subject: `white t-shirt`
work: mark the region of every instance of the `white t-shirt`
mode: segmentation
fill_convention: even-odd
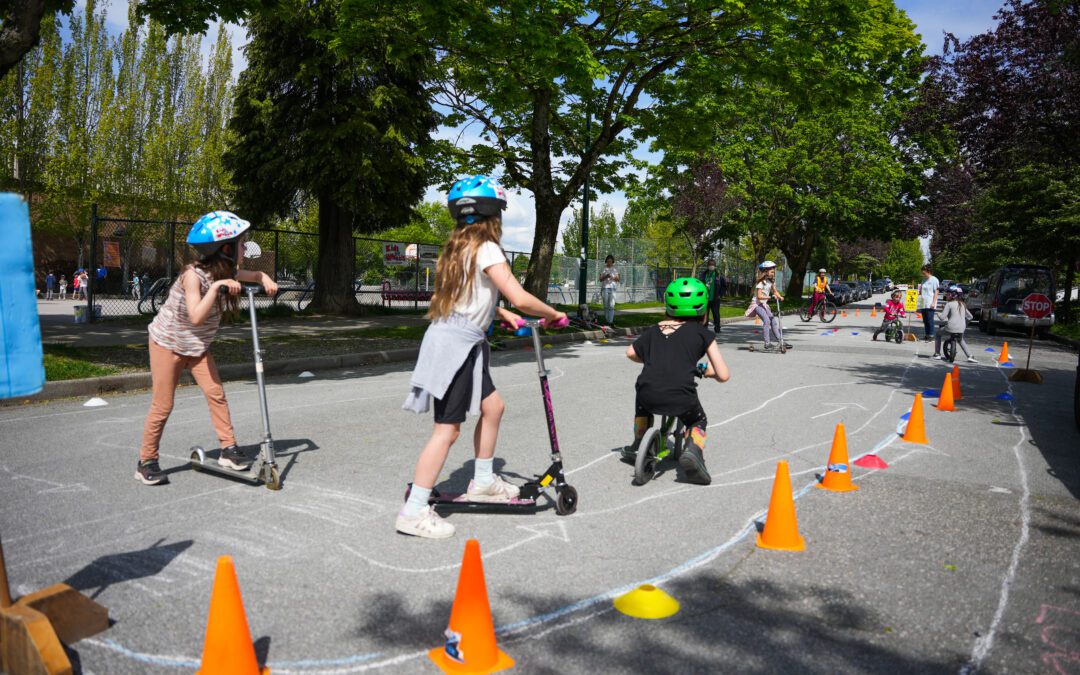
[[[934,297],[934,293],[940,288],[940,281],[932,275],[919,286],[918,309],[935,308]]]
[[[618,270],[614,266],[610,267],[605,266],[601,271],[600,275],[610,275],[602,283],[602,288],[617,288],[618,284],[615,278],[618,274]]]
[[[454,307],[454,311],[465,316],[475,325],[486,331],[492,320],[495,308],[498,301],[498,293],[496,285],[484,270],[494,265],[507,262],[505,254],[499,246],[493,242],[485,242],[476,251],[475,270],[471,294],[460,299]]]
[[[774,285],[772,281],[765,279],[758,283],[755,288],[762,290],[766,304],[772,295]],[[758,297],[755,291],[754,299]]]

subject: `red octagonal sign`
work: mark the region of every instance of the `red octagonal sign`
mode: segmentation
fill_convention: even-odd
[[[1022,307],[1023,312],[1029,317],[1035,319],[1040,319],[1049,316],[1053,309],[1053,305],[1049,297],[1040,293],[1032,293],[1023,300]]]

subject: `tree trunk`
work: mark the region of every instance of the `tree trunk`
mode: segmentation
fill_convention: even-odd
[[[353,214],[343,208],[329,195],[320,195],[318,200],[319,244],[318,260],[315,273],[315,288],[313,302],[317,310],[326,313],[344,315],[356,315],[360,313],[360,306],[356,300],[353,286],[355,275],[355,256],[353,234]]]
[[[543,198],[535,194],[535,212],[536,220],[534,240],[524,285],[525,289],[542,300],[546,300],[560,218],[563,208],[554,194]]]
[[[793,298],[801,298],[804,290],[804,280],[808,263],[817,239],[817,231],[812,229],[802,242],[794,241],[791,245],[784,248],[784,253],[788,260],[792,275],[787,288],[786,297]]]

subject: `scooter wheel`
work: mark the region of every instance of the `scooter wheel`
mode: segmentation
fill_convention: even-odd
[[[267,488],[275,491],[280,490],[282,486],[279,472],[277,467],[271,467],[264,469],[263,476],[264,482]]]
[[[204,449],[198,446],[196,446],[191,449],[190,457],[192,469],[196,471],[202,471],[202,465],[205,461],[205,453]]]
[[[578,500],[578,496],[575,488],[569,485],[565,485],[559,490],[556,501],[556,514],[563,516],[572,514],[576,511]]]

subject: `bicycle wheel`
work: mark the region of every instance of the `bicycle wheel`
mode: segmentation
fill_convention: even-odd
[[[956,352],[956,341],[950,337],[943,345],[943,356],[948,362],[952,362],[955,360]]]
[[[310,283],[301,293],[296,304],[297,311],[303,311],[310,303],[313,299],[314,283]]]
[[[799,309],[799,315],[800,319],[804,322],[809,322],[812,318],[810,311],[810,307],[808,303]]]
[[[822,303],[822,308],[819,315],[822,322],[827,323],[831,323],[836,318],[837,312],[837,308],[835,304],[827,300]]]
[[[643,485],[650,481],[655,475],[657,462],[656,456],[658,451],[662,431],[655,426],[646,431],[639,444],[636,458],[633,485]]]
[[[170,287],[168,279],[162,279],[157,282],[158,287],[151,293],[151,309],[155,315],[165,303],[169,295]]]

